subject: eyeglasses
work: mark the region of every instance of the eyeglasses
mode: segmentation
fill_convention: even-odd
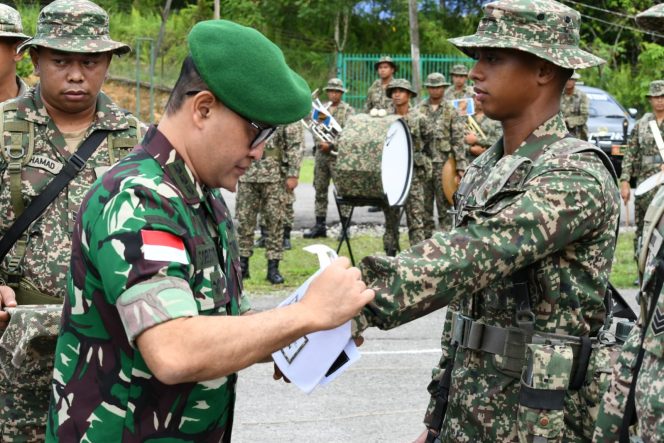
[[[271,126],[262,124],[251,120],[239,114],[237,114],[251,126],[258,131],[258,132],[252,141],[250,145],[250,149],[254,149],[261,144],[266,142],[273,136],[277,129],[277,126]],[[190,96],[198,94],[202,90],[193,90],[185,93],[185,95]]]

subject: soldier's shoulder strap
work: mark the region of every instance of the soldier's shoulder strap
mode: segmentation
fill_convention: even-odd
[[[609,156],[600,148],[596,146],[592,145],[588,143],[583,143],[583,144],[576,146],[571,147],[571,149],[564,150],[562,153],[564,155],[568,155],[584,153],[594,153],[602,162],[611,175],[616,185],[618,184],[618,176],[616,172],[612,162]]]
[[[35,133],[34,128],[34,123],[25,120],[13,119],[7,119],[7,113],[18,110],[18,105],[17,100],[10,100],[0,104],[0,154],[8,164],[18,161],[21,166],[27,164],[32,156],[34,148]],[[27,144],[23,138],[27,136]]]

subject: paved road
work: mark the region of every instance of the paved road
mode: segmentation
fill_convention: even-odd
[[[329,385],[318,388],[308,395],[303,393],[295,386],[272,380],[272,366],[267,364],[256,365],[241,372],[239,377],[237,408],[233,437],[234,442],[379,442],[410,442],[423,430],[422,419],[428,400],[427,386],[432,368],[440,357],[440,335],[445,311],[441,310],[391,331],[380,331],[372,328],[365,333],[366,342],[360,349],[363,357]],[[261,297],[251,300],[256,308],[265,309],[275,306],[280,299],[273,297]],[[636,309],[635,290],[621,291]]]

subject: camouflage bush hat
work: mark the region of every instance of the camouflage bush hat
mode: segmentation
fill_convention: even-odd
[[[447,82],[445,76],[441,73],[435,72],[429,74],[426,79],[424,83],[424,87],[436,87],[449,86],[451,83]]]
[[[474,35],[449,39],[449,41],[467,54],[472,55],[474,48],[510,48],[530,53],[563,68],[574,69],[586,68],[604,63],[602,59],[580,49],[579,44],[580,13],[553,0],[500,0],[484,5],[484,15]]]
[[[55,0],[40,11],[38,18],[35,36],[25,42],[19,47],[19,51],[32,46],[38,46],[67,52],[82,53],[92,53],[113,52],[119,55],[129,52],[131,47],[123,43],[112,40],[109,33],[109,17],[105,10],[94,3],[86,0]]]
[[[339,91],[343,93],[347,92],[347,91],[344,87],[342,80],[338,78],[333,78],[328,81],[328,82],[325,88],[323,89],[326,91],[332,90]]]
[[[11,38],[28,39],[29,37],[23,33],[22,21],[19,12],[10,6],[4,4],[0,4],[0,38]]]
[[[664,29],[664,4],[660,4],[652,7],[642,12],[636,16],[636,21],[639,26],[645,29],[657,32],[662,33]]]
[[[450,72],[451,75],[468,76],[469,72],[467,66],[463,64],[457,64],[452,67],[452,68]]]
[[[382,56],[374,65],[374,70],[377,70],[379,65],[382,63],[386,63],[391,65],[394,69],[394,73],[398,71],[398,66],[393,60],[390,56]]]
[[[649,86],[649,90],[646,96],[647,97],[657,97],[664,96],[664,80],[655,80],[657,81],[652,81]]]
[[[280,125],[298,121],[309,113],[312,105],[311,92],[305,80],[288,66],[281,51],[277,46],[255,29],[224,20],[210,20],[197,23],[188,34],[189,50],[194,63],[201,77],[217,98],[232,110],[247,119],[271,125]]]
[[[579,73],[578,72],[574,72],[570,78],[572,80],[579,80],[581,77]]]
[[[398,88],[406,90],[410,92],[412,97],[417,97],[417,93],[412,86],[410,81],[406,79],[401,78],[397,79],[393,79],[388,85],[385,92],[388,98],[391,98],[393,90]]]

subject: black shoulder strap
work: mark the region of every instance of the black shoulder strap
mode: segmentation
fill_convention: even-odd
[[[585,145],[583,146],[579,146],[569,151],[564,152],[567,154],[573,154],[589,152],[595,153],[599,158],[602,162],[613,178],[615,183],[618,184],[618,177],[612,162],[610,158],[603,150],[596,146],[592,145]]]
[[[44,211],[67,185],[83,168],[88,159],[106,137],[109,131],[105,130],[97,130],[85,140],[76,153],[72,154],[60,173],[48,184],[42,193],[37,196],[19,217],[14,222],[0,241],[0,263],[4,259],[6,255],[15,243],[25,231]]]

